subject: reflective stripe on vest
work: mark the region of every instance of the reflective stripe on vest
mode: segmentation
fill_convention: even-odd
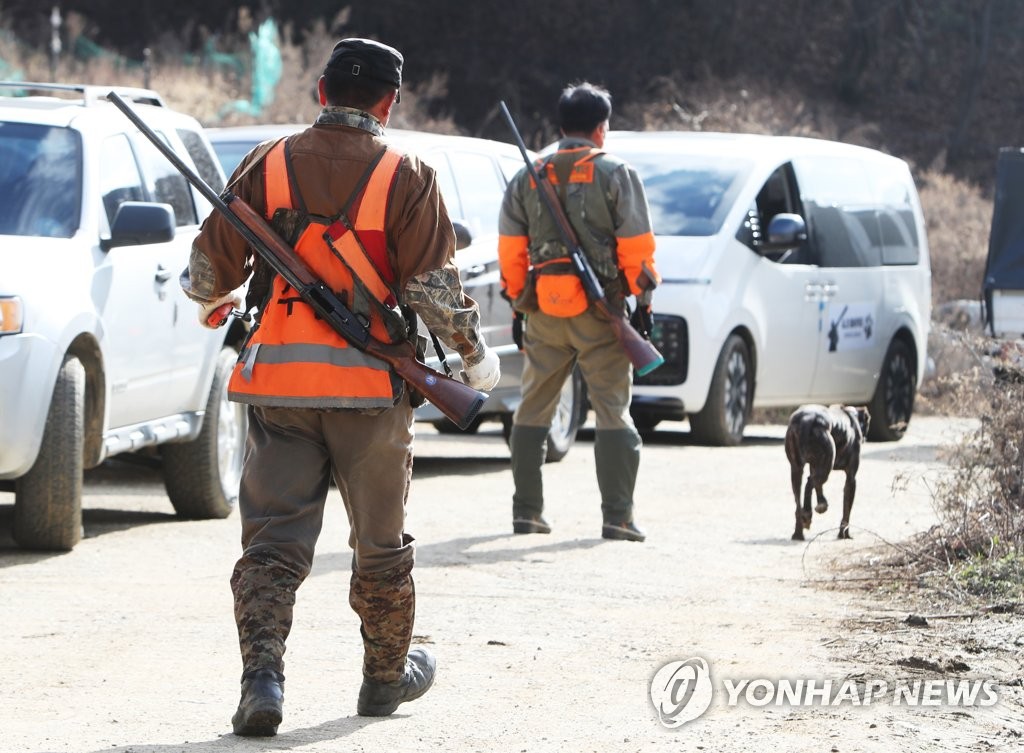
[[[400,395],[401,383],[385,363],[354,348],[317,317],[313,309],[279,276],[274,276],[272,292],[254,332],[233,371],[228,388],[230,399],[252,404],[306,408],[384,408],[392,406]],[[370,176],[352,222],[368,252],[387,259],[384,224],[390,192],[403,156],[389,150]],[[295,252],[315,274],[353,308],[354,286],[350,270],[336,258],[328,244],[325,223],[310,222],[295,244]],[[277,143],[264,161],[264,175],[267,218],[272,218],[277,209],[293,209],[294,200],[289,179],[285,141]],[[371,334],[384,342],[390,341],[381,317],[371,309],[365,312]],[[394,297],[386,284],[383,291],[372,278],[364,283],[383,304]],[[345,232],[337,246],[358,245],[350,232]],[[345,253],[346,258],[366,258],[365,254]]]

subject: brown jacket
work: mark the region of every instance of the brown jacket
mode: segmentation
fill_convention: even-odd
[[[406,155],[399,170],[385,223],[389,255],[401,301],[409,305],[433,333],[462,356],[464,362],[472,366],[484,356],[477,303],[464,294],[454,260],[454,232],[438,188],[434,170],[412,155]],[[326,107],[311,127],[288,138],[296,185],[310,215],[334,217],[353,190],[359,178],[386,142],[383,129],[373,117],[351,108]],[[216,212],[209,216],[194,243],[188,269],[182,275],[181,285],[188,296],[199,303],[211,302],[244,284],[251,271],[253,252],[229,222]],[[252,163],[262,160],[267,150],[262,144],[245,157],[230,180],[231,191],[262,215],[265,209],[262,168]]]

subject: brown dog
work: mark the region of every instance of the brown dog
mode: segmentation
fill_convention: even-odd
[[[843,510],[838,539],[849,539],[849,521],[856,488],[856,475],[859,467],[860,451],[868,430],[870,418],[867,408],[838,405],[827,406],[811,404],[801,406],[791,415],[785,438],[785,450],[791,466],[791,478],[796,507],[796,522],[792,540],[804,540],[803,529],[809,528],[812,520],[811,493],[813,488],[817,497],[816,513],[827,512],[828,504],[823,493],[823,486],[832,470],[844,470],[846,475],[844,489]],[[801,508],[800,491],[801,479],[804,465],[810,466]]]

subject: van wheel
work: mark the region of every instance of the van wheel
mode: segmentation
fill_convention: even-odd
[[[904,436],[912,414],[916,388],[916,373],[910,348],[901,340],[894,340],[889,347],[883,363],[875,393],[869,406],[870,420],[868,435],[869,441],[897,441]]]
[[[32,469],[16,482],[13,536],[18,545],[27,549],[69,551],[80,541],[82,533],[82,509],[84,413],[86,380],[84,367],[76,357],[67,355],[58,374],[47,417],[40,450]]]
[[[573,445],[580,426],[585,420],[587,409],[586,387],[579,368],[575,368],[563,387],[548,436],[545,462],[558,462],[566,456]],[[512,414],[503,414],[502,419],[504,439],[509,442],[512,426]]]
[[[200,433],[197,438],[189,442],[164,444],[161,448],[162,466],[165,487],[173,507],[180,517],[191,519],[225,518],[229,515],[237,502],[247,430],[247,416],[244,405],[228,401],[227,384],[237,357],[236,350],[224,346],[219,355]]]
[[[737,335],[730,335],[726,341],[716,363],[708,396],[704,408],[698,413],[689,415],[691,435],[698,444],[719,446],[737,446],[742,440],[745,427],[751,411],[753,387],[753,374],[749,350],[744,340]]]

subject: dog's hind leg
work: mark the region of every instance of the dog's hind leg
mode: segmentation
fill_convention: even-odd
[[[791,460],[791,481],[795,503],[795,528],[792,537],[793,540],[803,540],[803,521],[801,511],[801,501],[800,496],[803,466],[796,461]]]
[[[803,503],[801,513],[802,524],[804,529],[809,529],[811,524],[812,518],[811,497],[814,486],[813,478],[809,474],[804,490]]]
[[[856,480],[854,474],[848,473],[844,487],[843,513],[838,536],[839,539],[850,539],[849,527],[850,517],[856,489]]]

